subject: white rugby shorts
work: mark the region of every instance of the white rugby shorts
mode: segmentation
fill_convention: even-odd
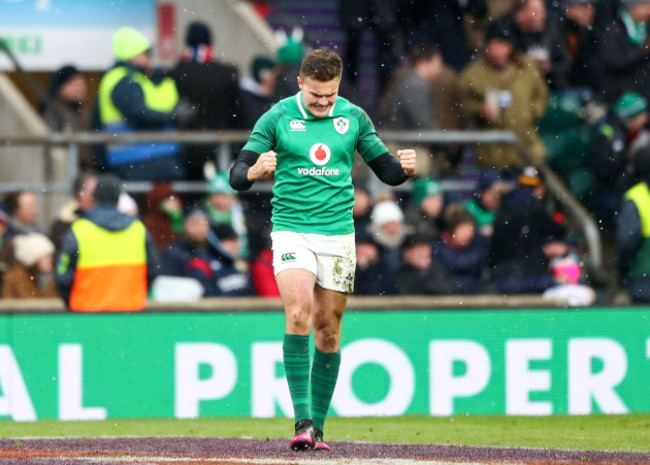
[[[274,271],[276,276],[283,270],[297,268],[308,270],[316,276],[316,283],[326,289],[347,293],[352,293],[354,286],[354,277],[356,265],[355,237],[354,233],[343,235],[326,235],[285,231],[276,231],[271,233]]]

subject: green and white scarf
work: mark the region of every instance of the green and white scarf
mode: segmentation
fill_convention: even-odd
[[[623,9],[621,12],[621,18],[625,26],[630,42],[636,45],[642,45],[646,42],[647,34],[647,24],[644,22],[635,22],[627,10]]]

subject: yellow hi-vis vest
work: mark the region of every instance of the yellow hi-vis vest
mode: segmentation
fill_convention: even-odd
[[[105,229],[86,219],[79,219],[73,223],[71,227],[76,239],[79,251],[74,279],[70,295],[69,306],[71,310],[83,312],[116,311],[138,311],[145,307],[147,295],[146,230],[142,222],[137,219],[125,229],[120,231],[112,231]]]
[[[637,253],[629,272],[629,276],[637,277],[640,276],[650,276],[650,191],[646,182],[642,182],[635,185],[626,192],[624,196],[625,200],[629,200],[633,201],[637,209],[640,218],[642,243]]]
[[[152,110],[170,114],[178,103],[179,95],[175,83],[172,78],[164,78],[160,83],[155,84],[141,72],[133,70],[126,66],[117,66],[110,70],[102,77],[99,87],[98,96],[99,116],[104,130],[119,133],[134,131],[127,125],[123,115],[113,102],[111,96],[116,85],[124,78],[128,76],[142,88],[146,106]],[[107,148],[107,161],[109,166],[122,165],[174,154],[180,150],[179,144],[171,142],[127,144],[110,144]]]

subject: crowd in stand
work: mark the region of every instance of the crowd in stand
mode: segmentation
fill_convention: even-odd
[[[355,295],[427,294],[532,293],[569,297],[581,305],[597,301],[579,258],[581,244],[573,238],[561,211],[554,211],[545,200],[545,182],[537,166],[545,160],[548,150],[538,130],[541,119],[554,115],[549,96],[580,95],[586,110],[581,115],[596,134],[587,175],[593,177],[594,212],[611,221],[602,227],[615,232],[620,254],[626,259],[618,266],[634,301],[650,301],[649,277],[650,193],[645,181],[650,169],[647,128],[650,69],[650,0],[560,0],[559,7],[543,0],[466,0],[420,1],[392,0],[393,6],[371,0],[360,2],[340,2],[339,9],[346,38],[341,94],[353,100],[361,85],[359,81],[360,36],[366,28],[377,35],[378,126],[389,129],[500,129],[515,132],[527,149],[525,154],[507,144],[480,144],[476,146],[418,146],[419,176],[411,182],[411,192],[376,191],[363,170],[354,178],[357,267]],[[152,142],[137,144],[111,144],[102,149],[84,150],[80,157],[81,174],[74,187],[74,199],[64,207],[50,231],[38,224],[34,193],[23,191],[6,195],[0,215],[2,297],[46,297],[55,295],[56,261],[72,223],[98,209],[95,193],[99,175],[108,171],[124,181],[153,181],[152,190],[136,202],[124,192],[114,207],[123,214],[140,216],[160,262],[150,274],[191,278],[200,283],[203,296],[246,296],[278,297],[267,236],[270,225],[269,197],[264,191],[239,195],[230,188],[226,174],[213,170],[217,146]],[[217,59],[216,42],[207,24],[193,22],[186,31],[186,46],[173,69],[163,70],[153,67],[150,41],[133,28],[120,28],[112,38],[116,64],[103,75],[92,111],[83,106],[87,91],[83,74],[70,64],[54,73],[42,116],[55,131],[99,130],[114,133],[137,131],[248,129],[279,99],[296,94],[297,67],[310,44],[299,29],[278,33],[281,47],[276,55],[253,57],[249,75],[241,77],[238,68]],[[470,195],[460,196],[441,191],[439,177],[458,176],[460,156],[473,156],[477,189]],[[173,191],[170,180],[206,180],[206,196],[182,195]]]

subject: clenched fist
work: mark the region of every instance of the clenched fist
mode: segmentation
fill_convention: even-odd
[[[247,177],[250,182],[254,182],[268,176],[276,170],[277,166],[277,153],[273,151],[269,151],[261,154],[254,165],[249,168]]]
[[[397,155],[400,161],[400,164],[406,175],[411,177],[415,175],[416,163],[416,154],[415,150],[411,149],[406,149],[402,150],[398,150]]]

